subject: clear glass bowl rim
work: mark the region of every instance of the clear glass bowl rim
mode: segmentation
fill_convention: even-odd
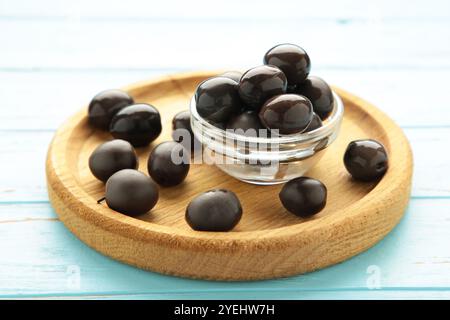
[[[332,112],[326,120],[323,126],[310,132],[279,136],[277,137],[260,137],[246,136],[234,133],[234,132],[221,129],[215,126],[204,119],[198,114],[196,106],[195,95],[191,98],[190,104],[191,120],[191,126],[194,127],[194,118],[201,126],[206,128],[214,133],[227,139],[252,143],[274,144],[294,143],[316,141],[329,135],[334,130],[341,120],[343,115],[344,109],[343,103],[340,97],[332,90],[334,101],[334,107]]]

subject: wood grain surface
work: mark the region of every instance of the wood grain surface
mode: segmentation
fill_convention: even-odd
[[[214,166],[193,165],[186,181],[174,188],[162,188],[159,202],[151,212],[136,219],[125,216],[95,202],[103,195],[104,186],[92,176],[87,165],[89,156],[100,143],[111,138],[109,134],[92,129],[87,122],[85,107],[58,130],[49,149],[47,164],[48,189],[51,201],[61,219],[74,234],[93,248],[116,259],[145,269],[187,277],[220,280],[243,280],[273,278],[312,271],[344,260],[370,247],[386,235],[400,220],[409,199],[412,170],[412,157],[408,142],[400,129],[379,110],[355,96],[338,89],[337,93],[342,97],[346,109],[339,138],[324,153],[323,159],[307,174],[323,181],[329,190],[328,205],[322,212],[310,219],[301,219],[287,212],[280,203],[278,197],[280,186],[258,186],[246,184],[226,175]],[[149,148],[138,149],[141,169],[144,173],[150,148],[159,142],[170,139],[172,116],[186,108],[198,82],[216,73],[199,72],[168,76],[136,84],[126,89],[137,101],[150,103],[158,107],[161,112],[164,132]],[[241,200],[244,210],[243,219],[232,232],[224,233],[196,232],[191,230],[184,220],[184,211],[190,200],[199,193],[218,187],[233,190]],[[343,151],[351,140],[370,137],[381,141],[387,148],[390,159],[390,170],[379,183],[360,183],[351,179],[342,164]]]

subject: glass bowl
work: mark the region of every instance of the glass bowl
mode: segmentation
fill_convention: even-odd
[[[334,101],[333,111],[323,123],[322,127],[306,133],[270,137],[264,136],[253,136],[238,134],[230,130],[224,130],[215,126],[204,119],[197,112],[195,97],[190,101],[191,125],[194,134],[203,146],[203,152],[194,154],[193,163],[202,163],[213,164],[229,175],[242,181],[253,184],[268,185],[283,183],[293,178],[301,176],[317,163],[324,154],[327,148],[337,137],[343,117],[344,109],[342,99],[333,91]]]

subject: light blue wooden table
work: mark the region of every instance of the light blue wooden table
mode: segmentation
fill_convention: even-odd
[[[54,0],[28,1],[0,0],[0,298],[150,298],[238,298],[326,299],[369,298],[450,298],[450,2],[446,0],[410,1],[270,1],[154,1],[144,0],[112,1],[102,0],[60,1]],[[58,219],[48,201],[45,182],[44,163],[47,147],[56,128],[100,90],[124,85],[163,74],[200,69],[244,69],[261,63],[263,53],[271,46],[283,42],[298,43],[307,49],[313,60],[313,72],[336,85],[358,94],[383,109],[404,129],[412,145],[415,159],[414,179],[411,202],[404,218],[395,230],[375,247],[341,264],[313,273],[279,280],[238,283],[195,281],[146,272],[114,261],[90,249],[71,234]]]

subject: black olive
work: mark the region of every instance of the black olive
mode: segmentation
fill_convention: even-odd
[[[241,133],[245,135],[252,136],[258,136],[261,129],[265,129],[260,120],[258,114],[254,111],[245,111],[240,114],[233,117],[227,124],[226,129],[231,129],[236,131],[236,133]]]
[[[131,169],[123,169],[112,175],[108,180],[106,184],[106,190],[105,197],[107,205],[112,209],[121,213],[131,216],[135,216],[143,214],[151,210],[157,203],[159,195],[158,189],[155,183],[147,176],[141,172]]]
[[[195,96],[197,112],[202,118],[215,123],[226,122],[230,117],[241,109],[241,102],[237,90],[237,82],[229,78],[223,77],[214,77],[204,81],[197,87]]]
[[[130,105],[134,103],[133,98],[123,91],[116,89],[112,89],[103,91],[97,94],[91,101],[88,108],[88,117],[89,123],[93,126],[103,130],[109,130],[110,123],[115,114],[125,107]]]
[[[309,132],[315,130],[319,128],[323,125],[321,120],[319,116],[315,113],[313,114],[313,118],[312,120],[308,126],[305,130],[304,132]]]
[[[237,82],[237,83],[239,82],[241,77],[242,77],[243,73],[239,71],[229,71],[219,75],[223,77],[229,78]]]
[[[263,65],[251,69],[244,73],[239,82],[239,95],[246,106],[258,112],[264,102],[273,96],[285,93],[287,89],[287,79],[283,72],[278,68],[274,66]]]
[[[297,86],[296,93],[302,95],[306,97],[310,100],[313,105],[314,111],[323,120],[330,114],[333,109],[334,104],[334,100],[331,88],[329,86],[324,80],[318,77],[314,76],[309,76],[301,85]]]
[[[214,189],[201,194],[192,200],[187,207],[185,217],[187,222],[192,229],[199,231],[228,231],[234,228],[240,220],[242,215],[242,207],[239,200],[235,194],[229,190],[219,189]]]
[[[174,131],[179,129],[183,129],[187,130],[193,137],[193,132],[191,126],[191,115],[189,110],[186,110],[179,112],[173,117],[172,122],[172,130]]]
[[[201,143],[195,136],[192,130],[190,121],[191,119],[191,115],[189,110],[185,110],[178,113],[173,117],[172,122],[172,139],[177,142],[182,144],[187,150],[191,150],[191,152],[197,149],[201,151]]]
[[[166,141],[156,146],[151,153],[148,160],[148,171],[153,180],[160,185],[166,187],[174,186],[181,183],[186,177],[190,169],[189,158],[189,152],[179,143],[172,141]]]
[[[124,108],[115,115],[111,121],[110,130],[111,134],[116,138],[125,140],[130,142],[133,146],[138,147],[146,146],[157,138],[161,132],[162,128],[160,115],[157,109],[153,106],[146,104],[136,104]]]
[[[294,44],[280,44],[270,49],[264,56],[264,64],[276,66],[283,71],[287,78],[290,87],[300,84],[307,78],[311,68],[310,58],[304,49]]]
[[[306,98],[302,96],[294,94],[282,94],[274,97],[268,100],[263,106],[259,114],[260,119],[263,125],[269,129],[277,129],[280,134],[291,134],[303,132],[309,125],[313,118],[313,110],[311,102]]]
[[[327,198],[327,189],[325,185],[318,180],[306,177],[300,177],[288,181],[283,187],[279,195],[279,197],[284,207],[290,212],[301,217],[308,217],[318,213],[325,207]]]
[[[377,141],[369,139],[364,140],[358,140],[350,142],[344,154],[344,163],[346,168],[353,178],[363,181],[371,181],[376,180],[384,175],[388,168],[388,158],[387,153],[383,145]]]
[[[116,140],[109,141],[102,144],[96,148],[89,158],[89,167],[93,175],[98,179],[105,183],[112,174],[123,169],[137,169],[138,165],[138,158],[132,145],[125,140],[115,139]]]

